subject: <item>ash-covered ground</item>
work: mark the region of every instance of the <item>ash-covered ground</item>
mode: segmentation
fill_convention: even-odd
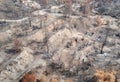
[[[0,82],[120,82],[120,0],[0,0]]]

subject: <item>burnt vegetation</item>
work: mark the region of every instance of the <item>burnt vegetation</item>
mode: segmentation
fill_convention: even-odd
[[[0,45],[1,43],[0,49],[0,60],[1,68],[0,78],[7,78],[11,80],[19,80],[19,82],[119,82],[120,76],[119,78],[120,73],[116,73],[116,71],[119,71],[120,65],[120,59],[119,61],[120,55],[120,35],[119,26],[120,22],[118,12],[118,11],[115,14],[113,10],[118,10],[115,6],[118,0],[10,0],[9,2],[13,4],[8,4],[6,0],[2,2],[6,8],[2,10],[3,5],[0,4],[0,10],[4,15],[0,14],[2,19],[2,15],[5,20],[0,20]],[[12,77],[11,73],[18,77]],[[11,57],[7,58],[8,53]],[[11,58],[10,61],[4,60]],[[115,3],[115,5],[110,6]],[[1,54],[6,54],[2,56]],[[5,62],[5,66],[4,63],[2,63]],[[4,73],[5,70],[5,75]]]

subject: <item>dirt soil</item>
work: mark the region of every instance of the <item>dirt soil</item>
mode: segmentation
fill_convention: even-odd
[[[10,1],[4,0],[0,0],[0,82],[120,82],[120,22],[119,15],[113,17],[110,13],[104,14],[98,11],[106,5],[102,6],[95,0],[97,2],[86,0],[88,2],[83,4],[79,7],[77,2],[73,1],[73,5],[69,5],[65,3],[61,2],[51,1],[47,2],[43,0],[8,0]],[[93,2],[97,5],[95,9],[90,10],[86,10],[83,12],[84,8],[87,8],[93,4]],[[69,10],[65,13],[67,7]],[[107,5],[111,4],[106,2]],[[111,0],[112,5],[113,4],[112,0]],[[117,15],[120,11],[119,9]],[[119,5],[116,6],[120,7]]]

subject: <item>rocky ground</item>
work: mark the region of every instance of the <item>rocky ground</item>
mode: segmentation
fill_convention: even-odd
[[[0,0],[0,82],[120,82],[120,23],[120,4],[119,0],[108,0],[104,3],[105,2],[98,2],[95,0],[91,1],[87,0],[81,4],[78,5],[78,3],[73,1],[73,4],[70,4],[68,0],[67,4],[63,2],[56,1],[52,1],[46,2],[47,0],[8,0]],[[114,4],[114,6],[111,5]]]

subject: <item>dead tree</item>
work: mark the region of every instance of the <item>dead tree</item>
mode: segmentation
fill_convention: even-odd
[[[48,6],[48,0],[43,0],[43,4],[45,7]]]
[[[28,19],[29,27],[32,27],[32,21],[31,23],[32,20],[32,16],[31,11],[32,10],[28,9]]]
[[[45,21],[47,21],[48,17],[46,14],[43,19],[44,25],[45,26],[44,29],[45,36],[44,41],[46,47],[45,50],[47,54],[49,53],[49,49],[48,42],[48,38],[47,31],[48,33],[47,28],[45,24]]]
[[[65,7],[64,12],[65,16],[68,16],[72,14],[72,0],[64,0],[65,4]]]
[[[110,3],[112,1],[110,0],[106,0],[107,3]]]

